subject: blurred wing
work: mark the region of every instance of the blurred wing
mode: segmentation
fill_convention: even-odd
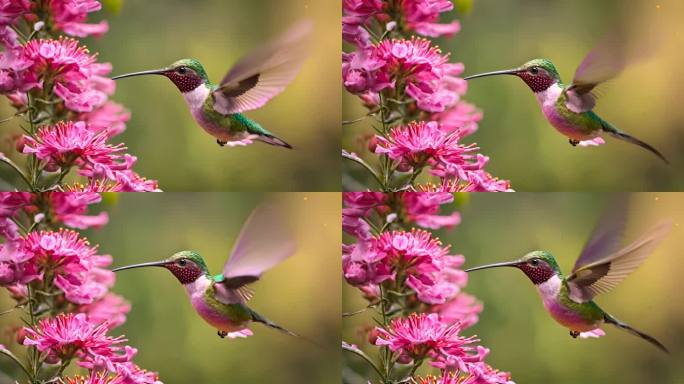
[[[615,287],[633,271],[641,265],[648,255],[650,255],[669,232],[672,226],[672,222],[666,221],[659,224],[643,236],[619,251],[600,260],[576,270],[568,277],[567,281],[570,291],[570,298],[579,302],[587,302],[600,293],[606,293]]]
[[[236,63],[221,82],[219,86],[213,93],[215,102],[214,107],[217,112],[224,114],[234,114],[258,108],[283,91],[286,86],[295,78],[307,56],[307,39],[312,29],[312,24],[308,21],[303,21],[290,28],[281,38],[253,52]]]
[[[271,268],[293,254],[296,248],[296,243],[288,225],[284,212],[274,204],[268,204],[257,207],[252,213],[243,226],[230,257],[224,266],[223,273],[224,280],[220,283],[229,288],[236,289],[258,280],[263,272]]]
[[[599,44],[591,51],[587,54],[577,69],[574,76],[572,84],[568,88],[566,92],[567,98],[566,106],[571,110],[577,113],[585,112],[594,108],[597,97],[596,93],[592,92],[596,86],[602,83],[614,78],[629,64],[630,60],[626,53],[625,40],[625,36],[614,33],[603,38]]]
[[[597,261],[608,255],[615,253],[619,248],[621,244],[626,225],[629,206],[629,196],[626,194],[620,194],[611,202],[609,206],[603,213],[595,226],[591,236],[585,245],[572,270],[573,273],[583,266]]]

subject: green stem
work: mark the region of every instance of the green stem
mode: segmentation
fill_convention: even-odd
[[[17,364],[27,376],[29,380],[33,381],[33,377],[29,371],[19,359],[12,353],[8,350],[3,347],[4,348],[0,348],[0,353],[5,354],[3,355],[7,356]]]
[[[372,360],[371,358],[358,348],[343,342],[342,345],[342,349],[349,352],[353,353],[360,357],[370,365],[380,377],[384,381],[386,381],[386,378],[380,369]]]
[[[27,185],[30,188],[32,188],[32,185],[27,176],[18,166],[3,154],[0,154],[0,161],[1,161],[10,166],[21,178]]]

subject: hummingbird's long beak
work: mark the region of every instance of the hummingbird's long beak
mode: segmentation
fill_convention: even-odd
[[[513,261],[496,263],[475,267],[464,270],[465,272],[469,272],[477,270],[492,268],[501,267],[517,267],[520,262],[517,260]]]
[[[496,71],[483,73],[465,77],[462,79],[467,80],[482,77],[501,75],[514,75],[518,73],[519,69],[517,68],[515,69],[502,70]]]
[[[164,68],[163,69],[159,69],[143,71],[130,73],[121,75],[115,76],[110,79],[114,80],[120,79],[122,78],[138,76],[149,75],[161,75],[167,71],[167,70],[168,69]]]
[[[145,263],[135,264],[116,268],[112,269],[112,272],[115,272],[128,269],[147,267],[154,266],[163,266],[169,262],[165,260],[161,261],[149,262]]]

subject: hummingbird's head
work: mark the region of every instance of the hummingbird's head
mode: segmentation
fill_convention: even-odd
[[[129,77],[147,75],[162,75],[170,79],[182,93],[190,92],[201,85],[209,82],[206,72],[200,62],[195,59],[182,59],[173,63],[166,68],[130,73],[113,77],[113,80]]]
[[[111,271],[116,272],[122,270],[136,268],[157,266],[155,267],[163,267],[170,271],[177,278],[181,284],[188,284],[193,282],[203,275],[209,274],[208,269],[202,257],[196,251],[181,251],[166,259],[160,261],[137,264],[116,268]]]
[[[560,274],[560,269],[553,256],[550,252],[544,251],[533,251],[514,261],[490,264],[477,267],[466,269],[465,272],[469,272],[482,269],[501,267],[514,267],[519,269],[525,273],[535,285],[545,282],[553,276]]]
[[[199,86],[208,82],[208,77],[203,67],[199,61],[195,59],[181,59],[170,65],[162,74],[172,81],[182,93],[188,92],[193,90]]]
[[[551,61],[547,59],[534,59],[517,68],[505,70],[490,72],[469,76],[464,78],[466,80],[481,77],[500,75],[514,75],[522,79],[529,87],[535,93],[544,91],[554,84],[560,82],[560,75]]]

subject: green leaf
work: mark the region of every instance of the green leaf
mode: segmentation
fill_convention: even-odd
[[[102,0],[102,3],[105,10],[110,13],[115,14],[119,14],[121,11],[123,7],[123,0]]]

